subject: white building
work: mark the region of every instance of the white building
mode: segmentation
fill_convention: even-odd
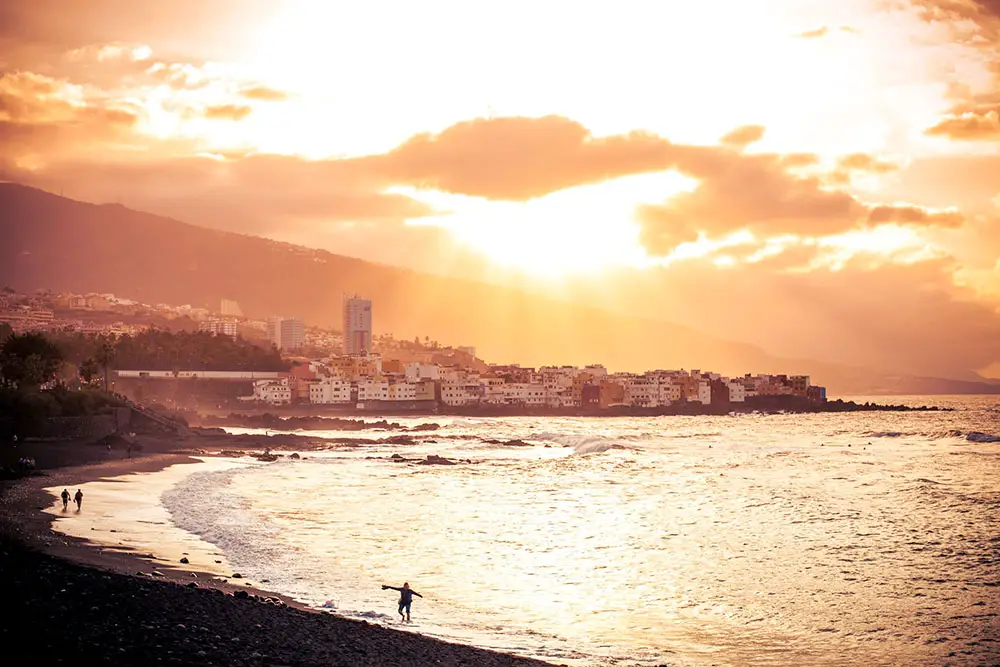
[[[711,402],[711,387],[708,380],[700,380],[698,388],[698,401],[704,405],[709,405]]]
[[[215,335],[225,335],[235,339],[237,335],[237,322],[233,320],[216,318],[212,318],[199,323],[198,328],[199,331],[211,333]]]
[[[348,355],[366,355],[372,351],[372,301],[354,297],[344,299],[343,308],[343,325],[344,353]]]
[[[624,404],[645,407],[655,407],[660,405],[660,396],[659,385],[655,380],[643,377],[629,379],[624,382]]]
[[[483,397],[483,387],[478,381],[460,380],[446,381],[441,384],[441,402],[450,406],[459,406],[476,405],[480,403]]]
[[[682,394],[682,389],[680,385],[669,381],[664,381],[659,384],[659,392],[658,401],[660,406],[668,406],[681,400]]]
[[[287,377],[280,380],[259,380],[254,383],[254,390],[253,397],[255,401],[265,402],[272,405],[286,405],[291,403],[292,391],[291,385]]]
[[[383,379],[368,378],[360,380],[357,384],[358,390],[358,402],[362,402],[380,400],[384,401],[389,400],[389,382]]]
[[[416,397],[418,385],[410,382],[397,382],[389,386],[388,396],[388,400],[395,401],[415,401]]]
[[[305,344],[305,329],[304,322],[297,318],[276,318],[268,318],[267,325],[267,331],[269,339],[278,349],[283,350],[301,349]]]
[[[730,402],[743,403],[746,399],[746,390],[743,384],[737,381],[728,381],[729,391],[729,396]]]
[[[342,378],[334,377],[330,377],[311,384],[309,388],[310,402],[316,404],[347,403],[351,402],[351,384]]]
[[[405,375],[408,381],[413,382],[427,379],[438,380],[440,377],[440,367],[435,364],[429,364],[418,362],[413,362],[408,364],[404,367]]]
[[[221,299],[220,310],[221,315],[225,317],[242,317],[243,313],[237,301],[228,299]]]

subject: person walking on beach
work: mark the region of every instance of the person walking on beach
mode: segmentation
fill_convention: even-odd
[[[64,489],[61,494],[61,498],[63,503],[63,507],[64,511],[67,509],[69,500],[70,500],[70,495],[67,489]]]
[[[76,503],[79,511],[82,506],[83,495],[82,490],[78,489],[74,497]]]
[[[422,597],[422,595],[410,588],[408,583],[404,583],[402,587],[398,587],[382,585],[382,590],[389,589],[399,591],[400,595],[398,611],[401,617],[401,620],[410,621],[410,610],[413,596]]]

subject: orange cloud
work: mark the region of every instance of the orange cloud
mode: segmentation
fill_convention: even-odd
[[[286,100],[288,96],[285,92],[263,86],[253,86],[240,91],[241,95],[246,98],[261,101],[281,101]]]
[[[838,167],[843,170],[852,171],[859,171],[877,174],[889,173],[898,169],[897,165],[877,159],[873,156],[863,153],[855,153],[841,157],[838,161]]]
[[[661,137],[641,132],[597,138],[579,123],[560,116],[548,116],[543,118],[510,117],[472,120],[458,123],[435,135],[425,134],[417,135],[390,152],[367,161],[373,169],[393,182],[498,200],[522,201],[574,186],[596,183],[625,175],[663,170],[671,167],[674,145]]]
[[[829,32],[829,28],[827,26],[823,26],[812,30],[805,31],[796,35],[796,37],[810,39],[816,38],[820,38],[824,36]]]
[[[220,105],[207,107],[202,115],[207,119],[218,120],[240,120],[249,115],[252,111],[251,107],[247,106],[230,104]]]
[[[735,129],[724,135],[720,141],[722,144],[732,146],[738,148],[743,148],[762,139],[765,132],[765,127],[758,125],[747,125]]]
[[[969,112],[947,118],[926,130],[926,134],[933,136],[945,136],[952,139],[973,141],[980,140],[995,140],[1000,139],[1000,107],[992,109],[974,112]]]
[[[894,206],[880,205],[871,209],[868,218],[869,224],[895,223],[921,225],[933,225],[947,227],[954,227],[962,225],[965,221],[965,217],[958,211],[931,211],[920,207],[909,205],[900,205]]]

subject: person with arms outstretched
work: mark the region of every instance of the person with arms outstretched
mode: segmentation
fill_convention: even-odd
[[[402,587],[398,587],[382,585],[382,590],[389,589],[399,591],[400,595],[398,611],[401,617],[401,620],[410,621],[410,610],[413,596],[422,597],[422,595],[411,589],[408,583],[404,583]]]

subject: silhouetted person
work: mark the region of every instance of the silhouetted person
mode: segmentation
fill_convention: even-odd
[[[382,585],[382,590],[392,589],[400,592],[398,612],[401,616],[401,620],[410,621],[410,609],[412,601],[412,596],[422,597],[422,595],[411,589],[408,583],[404,583],[402,587],[397,587]]]
[[[67,489],[64,489],[61,494],[61,498],[63,503],[63,507],[64,511],[68,508],[68,503],[70,499],[70,495]]]
[[[74,499],[77,505],[79,511],[82,506],[83,495],[82,490],[78,489],[75,495],[74,494]]]

